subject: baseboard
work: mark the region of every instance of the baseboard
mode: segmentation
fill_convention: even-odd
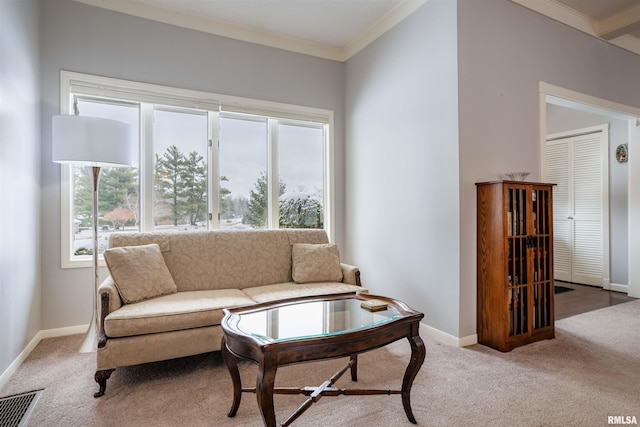
[[[79,325],[76,326],[39,331],[28,344],[25,348],[18,356],[0,376],[0,387],[1,389],[17,370],[41,340],[43,339],[61,336],[71,335],[84,333],[87,329],[89,325]]]
[[[88,324],[84,325],[79,325],[61,328],[52,329],[44,330],[40,331],[41,339],[70,335],[79,334],[85,333],[87,330],[89,325]]]
[[[4,385],[26,359],[32,351],[42,339],[78,334],[84,333],[87,329],[89,325],[78,325],[76,326],[68,327],[44,330],[39,331],[15,360],[0,377],[0,388]],[[466,347],[477,343],[477,334],[459,338],[422,323],[420,325],[420,332],[422,336],[430,338],[440,343],[457,347]]]
[[[619,292],[623,293],[628,294],[629,288],[629,286],[627,285],[612,283],[610,283],[610,290],[612,291]]]
[[[475,334],[464,337],[459,338],[427,325],[420,323],[420,329],[421,335],[428,337],[440,343],[456,347],[464,347],[472,345],[477,344],[477,334]]]
[[[10,378],[17,370],[27,357],[40,341],[42,339],[40,336],[40,332],[38,332],[25,348],[19,355],[0,376],[0,389],[7,383]]]

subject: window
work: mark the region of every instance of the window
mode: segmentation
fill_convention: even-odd
[[[177,232],[194,229],[307,228],[324,228],[332,240],[332,165],[331,111],[253,100],[67,72],[61,72],[61,114],[70,114],[76,106],[78,114],[110,118],[130,123],[139,141],[137,168],[103,168],[99,184],[98,207],[99,251],[106,249],[109,234],[124,231],[158,231]],[[91,265],[92,238],[91,191],[87,174],[83,168],[64,165],[62,169],[62,267],[79,267]]]
[[[170,110],[156,106],[153,117],[153,150],[154,154],[153,173],[154,202],[153,207],[153,230],[189,229],[206,226],[208,213],[207,191],[208,185],[207,156],[208,150],[207,111],[192,111]]]
[[[108,234],[114,230],[136,230],[139,216],[138,201],[138,168],[134,167],[120,168],[105,168],[101,172],[98,189],[98,250],[101,254],[108,246]],[[67,166],[72,172],[73,203],[71,209],[72,242],[67,252],[68,256],[75,257],[90,257],[93,251],[93,215],[93,189],[90,173],[85,167],[73,166]],[[107,118],[123,121],[131,125],[134,133],[138,133],[138,124],[139,110],[138,105],[130,103],[114,102],[109,102],[105,100],[95,100],[79,97],[75,100],[78,108],[86,115]]]
[[[323,210],[324,188],[323,139],[323,128],[303,126],[293,123],[279,125],[279,151],[278,170],[283,193],[279,195],[279,223],[282,228],[323,228],[324,216]]]
[[[268,227],[267,170],[268,163],[267,148],[268,141],[267,124],[267,119],[237,115],[221,115],[220,120],[219,156],[220,172],[219,198],[220,212],[220,228],[236,228],[240,227],[263,228]]]

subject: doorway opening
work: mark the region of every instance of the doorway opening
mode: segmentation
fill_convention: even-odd
[[[632,107],[587,95],[542,82],[539,83],[539,108],[540,126],[539,139],[540,177],[547,176],[545,163],[547,139],[547,110],[549,105],[562,107],[621,120],[626,124],[626,132],[628,140],[628,173],[626,178],[627,190],[627,240],[626,247],[621,247],[621,252],[626,253],[623,257],[627,283],[616,283],[609,285],[609,289],[627,293],[630,297],[640,298],[640,264],[631,262],[640,258],[640,157],[633,158],[640,155],[640,108]]]

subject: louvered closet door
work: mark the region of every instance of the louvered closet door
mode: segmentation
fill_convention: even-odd
[[[569,190],[569,144],[564,140],[556,140],[547,142],[546,153],[546,176],[543,181],[557,184],[553,188],[553,205],[554,257],[554,276],[555,280],[571,281],[572,269],[573,235],[573,227],[569,227],[572,223],[567,219],[570,215]]]
[[[557,184],[553,191],[554,203],[554,271],[556,279],[602,287],[603,283],[604,236],[603,191],[605,179],[603,168],[603,132],[598,132],[552,140],[547,142],[546,167],[547,172],[545,180]]]

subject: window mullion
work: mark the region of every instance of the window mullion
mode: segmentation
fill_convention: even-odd
[[[324,199],[324,227],[329,237],[329,241],[335,242],[335,227],[333,221],[335,217],[335,207],[334,203],[335,197],[334,160],[333,156],[334,150],[332,118],[329,124],[323,125],[323,151],[324,173],[324,189],[323,193]]]
[[[279,183],[278,160],[278,120],[274,119],[268,119],[267,123],[268,127],[267,146],[267,163],[268,187],[267,191],[268,197],[268,228],[273,229],[279,228]]]
[[[140,193],[139,201],[140,205],[140,231],[145,232],[153,231],[154,221],[154,211],[155,195],[153,190],[154,182],[154,167],[153,124],[154,105],[147,103],[140,103],[140,166],[139,164]]]
[[[219,139],[220,131],[220,116],[219,112],[212,111],[208,111],[208,138],[209,142],[208,159],[208,193],[210,196],[208,199],[208,207],[209,211],[208,226],[209,229],[219,229],[220,227],[220,171]]]

